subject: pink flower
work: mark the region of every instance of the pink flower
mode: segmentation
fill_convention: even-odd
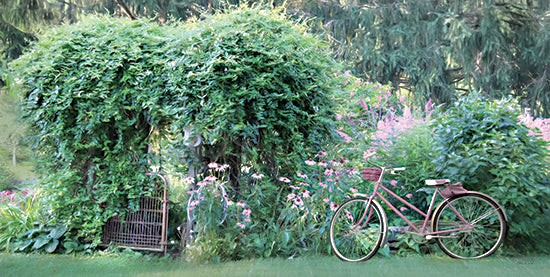
[[[246,206],[246,202],[245,204],[241,199],[236,205],[243,208]]]
[[[218,168],[219,165],[217,164],[218,163],[212,162],[208,164],[208,166],[210,169],[214,169]]]
[[[199,200],[193,200],[195,201],[191,201],[191,202],[187,208],[188,211],[192,211],[200,202]]]
[[[299,185],[307,187],[311,187],[310,186],[309,184],[304,182],[300,182]]]
[[[352,140],[350,136],[346,134],[345,133],[338,130],[334,130],[336,131],[336,133],[342,137],[344,142],[351,142],[351,140]]]
[[[22,194],[27,195],[29,194],[29,190],[27,189],[25,189],[22,193]]]
[[[296,196],[296,194],[292,193],[291,193],[287,195],[287,199],[294,199]]]
[[[327,188],[327,184],[323,182],[319,182],[319,185],[324,188]]]
[[[333,202],[330,203],[330,208],[332,211],[336,211],[338,208],[338,204],[337,204]]]
[[[347,210],[345,210],[346,217],[352,222],[354,222],[353,216],[352,216],[351,212],[350,212]]]
[[[217,179],[218,178],[212,175],[211,175],[207,177],[206,176],[205,181],[213,182],[211,181],[216,181]]]
[[[327,199],[326,196],[323,200],[323,202],[328,203],[330,201],[328,197]]]
[[[328,165],[328,163],[327,163],[323,160],[317,164],[322,167],[327,167]]]
[[[311,159],[307,160],[304,162],[308,165],[312,166],[316,164],[316,162]]]
[[[228,206],[232,206],[234,203],[234,202],[227,198],[226,197],[227,204]]]
[[[300,193],[302,194],[302,197],[307,198],[311,197],[310,196],[310,192],[307,190],[303,189]]]
[[[297,173],[297,176],[304,179],[307,179],[309,177],[305,174],[301,173]]]
[[[315,157],[320,157],[322,158],[326,156],[327,154],[327,153],[324,149],[322,150],[315,155]]]
[[[402,211],[403,212],[404,211],[409,209],[405,207],[400,207],[400,211]]]
[[[264,177],[264,174],[258,173],[254,173],[253,175],[252,173],[252,178],[255,179],[260,179]]]
[[[303,200],[299,197],[297,197],[293,199],[295,205],[299,206],[303,206],[304,204]]]
[[[297,190],[302,189],[300,187],[293,185],[288,186],[293,189]]]
[[[211,182],[206,180],[202,181],[201,181],[196,184],[200,187],[211,184]]]
[[[358,191],[355,186],[351,188],[350,187],[350,191],[353,193],[357,193]]]
[[[412,198],[413,195],[410,193],[405,196],[408,198]]]
[[[390,182],[392,186],[396,186],[398,182],[395,180],[391,180],[391,182]]]
[[[241,228],[245,228],[245,224],[244,224],[240,222],[236,223],[237,226]]]
[[[225,172],[225,170],[229,168],[229,165],[225,164],[223,165],[218,165],[215,169],[216,171],[221,172]]]
[[[188,185],[193,184],[195,180],[194,179],[193,177],[188,177],[184,179],[183,182],[184,183]]]
[[[279,180],[280,181],[287,183],[289,183],[292,181],[286,177],[280,177]]]
[[[346,170],[346,174],[349,176],[353,176],[359,174],[359,171],[355,169],[351,168],[350,168]]]
[[[244,221],[247,222],[251,222],[251,219],[249,218],[245,218]]]
[[[242,212],[242,215],[246,216],[250,216],[251,212],[250,208],[246,207]]]
[[[335,171],[331,168],[329,167],[325,170],[324,174],[327,176],[332,176],[332,175],[334,172]]]

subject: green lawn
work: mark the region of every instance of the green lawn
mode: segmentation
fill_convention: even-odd
[[[349,276],[464,276],[472,277],[477,276],[496,276],[500,277],[511,276],[519,277],[532,276],[548,276],[550,272],[550,256],[514,257],[491,257],[479,260],[468,261],[452,259],[444,256],[424,255],[413,255],[405,257],[387,257],[377,256],[370,260],[362,263],[347,263],[339,261],[336,257],[305,257],[293,259],[264,259],[201,265],[184,262],[180,260],[169,260],[153,261],[147,260],[147,256],[139,258],[119,257],[80,257],[57,255],[14,255],[0,254],[0,276],[134,276],[206,276],[210,277],[217,276]]]

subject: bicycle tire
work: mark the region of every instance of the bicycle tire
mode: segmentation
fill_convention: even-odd
[[[329,236],[332,249],[338,258],[344,261],[351,262],[356,262],[368,260],[375,254],[385,241],[388,227],[386,214],[379,203],[373,199],[367,208],[368,202],[367,198],[361,197],[346,200],[335,212],[331,220]],[[368,222],[362,222],[367,218]]]
[[[507,231],[507,220],[502,208],[497,202],[490,197],[484,194],[476,192],[471,192],[451,197],[444,201],[439,205],[434,214],[432,222],[432,231],[437,232],[459,227],[467,227],[467,225],[459,218],[454,210],[458,211],[461,215],[469,224],[474,224],[467,229],[469,230],[453,232],[448,234],[444,234],[440,237],[436,236],[436,240],[439,246],[448,256],[459,259],[475,259],[487,257],[492,254],[499,248],[503,241]]]

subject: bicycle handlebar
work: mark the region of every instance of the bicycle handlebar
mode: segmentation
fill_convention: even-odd
[[[403,171],[407,169],[404,167],[400,167],[398,168],[394,168],[390,169],[390,173],[392,174],[396,174],[396,171]]]
[[[372,152],[367,154],[364,157],[367,163],[371,165],[382,169],[382,168],[386,170],[384,171],[389,171],[391,175],[392,174],[396,174],[396,171],[403,171],[407,169],[405,167],[391,168],[385,168],[381,166],[375,164],[371,162],[369,158],[373,157],[376,153],[377,152]]]

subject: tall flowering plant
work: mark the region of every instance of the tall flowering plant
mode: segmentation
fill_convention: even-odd
[[[425,196],[416,191],[422,186],[422,179],[439,177],[433,174],[432,151],[434,140],[431,131],[432,115],[434,111],[433,103],[429,100],[423,109],[413,110],[407,105],[407,99],[393,91],[390,85],[383,86],[379,84],[367,83],[349,76],[348,81],[344,83],[342,91],[339,97],[339,108],[337,113],[338,125],[336,132],[341,139],[341,144],[336,147],[353,159],[362,159],[361,154],[376,152],[377,158],[381,158],[385,165],[401,166],[406,167],[408,171],[403,172],[389,185],[400,195],[410,196],[412,202],[420,207],[426,206]]]
[[[539,138],[547,142],[550,142],[550,118],[535,118],[528,113],[524,113],[519,119],[519,123],[526,125],[530,129],[528,134]],[[546,149],[550,150],[550,144]]]
[[[235,200],[226,189],[228,182],[226,173],[230,165],[212,162],[207,165],[209,169],[206,174],[201,175],[196,178],[189,177],[183,180],[190,188],[187,192],[189,196],[186,207],[187,221],[186,227],[191,240],[185,245],[188,259],[196,261],[203,261],[215,259],[219,259],[227,253],[227,246],[226,244],[229,234],[238,237],[243,229],[252,223],[251,217],[253,212],[243,199]]]
[[[337,126],[335,131],[337,135],[344,143],[363,144],[369,144],[369,134],[376,131],[379,122],[383,120],[388,116],[392,116],[401,114],[405,101],[405,97],[400,97],[392,91],[390,84],[383,86],[382,84],[365,82],[350,75],[349,70],[341,76],[341,84],[340,92],[335,95],[334,99],[336,103],[336,114]]]
[[[35,223],[44,221],[41,206],[38,199],[41,190],[29,190],[27,189],[22,191],[12,191],[8,190],[0,192],[0,249],[8,251],[10,249],[9,245],[17,240],[17,236],[30,230],[36,228]]]
[[[351,162],[343,156],[331,157],[332,153],[323,150],[304,162],[304,166],[293,176],[280,177],[278,181],[286,190],[282,201],[284,206],[280,214],[281,232],[292,235],[290,239],[297,251],[317,250],[322,253],[328,253],[330,248],[328,241],[328,231],[332,215],[341,203],[356,193],[366,193],[369,189],[369,183],[362,180],[356,163]]]

